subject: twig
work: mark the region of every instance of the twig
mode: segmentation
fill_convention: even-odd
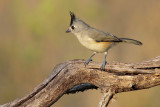
[[[108,106],[110,102],[113,97],[114,94],[111,90],[110,88],[109,91],[107,93],[103,93],[103,95],[99,104],[99,107],[108,107]]]

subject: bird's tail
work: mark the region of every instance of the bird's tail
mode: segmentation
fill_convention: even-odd
[[[126,38],[119,38],[124,42],[129,43],[137,45],[142,45],[142,42],[132,39]]]

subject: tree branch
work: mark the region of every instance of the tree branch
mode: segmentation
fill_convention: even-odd
[[[109,91],[107,93],[103,93],[103,95],[99,104],[99,107],[107,107],[109,104],[112,98],[113,98],[114,92],[110,91],[112,90],[110,88]]]
[[[73,60],[62,63],[57,65],[48,77],[41,83],[31,92],[23,98],[17,99],[9,103],[1,105],[3,107],[48,107],[55,103],[57,100],[65,94],[75,93],[79,91],[82,91],[90,89],[97,89],[97,88],[101,89],[104,94],[103,95],[102,99],[99,104],[99,107],[104,107],[108,105],[114,94],[122,92],[138,90],[150,88],[155,86],[160,85],[160,56],[157,57],[146,61],[145,61],[138,63],[118,63],[118,62],[107,64],[106,69],[106,71],[102,71],[98,68],[100,68],[100,63],[95,62],[91,62],[85,69],[84,64],[84,60]]]

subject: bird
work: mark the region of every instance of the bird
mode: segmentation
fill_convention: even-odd
[[[66,33],[68,33],[70,32],[75,35],[81,44],[85,47],[94,52],[92,54],[84,63],[85,67],[92,61],[92,57],[97,53],[104,53],[104,59],[102,64],[100,68],[101,70],[105,70],[105,67],[107,63],[106,59],[108,51],[111,48],[115,45],[121,43],[129,43],[137,45],[142,45],[142,42],[141,42],[137,40],[126,38],[120,38],[108,32],[105,32],[98,29],[92,27],[88,24],[79,18],[78,19],[74,13],[70,11],[70,13],[71,19],[69,28],[66,31]]]

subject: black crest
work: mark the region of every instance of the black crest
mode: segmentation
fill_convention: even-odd
[[[71,20],[70,25],[70,27],[73,23],[74,20],[75,22],[76,17],[74,13],[70,11]]]

